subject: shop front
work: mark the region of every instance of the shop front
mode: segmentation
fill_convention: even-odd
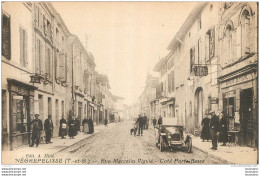
[[[10,135],[9,133],[10,145],[10,150],[12,150],[19,147],[23,145],[29,145],[30,143],[30,133],[31,129],[30,124],[31,120],[33,120],[34,110],[33,111],[34,103],[34,92],[37,88],[37,87],[24,83],[14,79],[7,79],[8,84],[9,100],[9,127]]]
[[[241,69],[226,75],[219,77],[220,91],[220,103],[224,112],[228,118],[228,126],[229,136],[232,136],[233,132],[236,137],[236,143],[243,146],[256,147],[257,145],[258,132],[257,106],[258,108],[257,95],[257,65],[250,65]]]

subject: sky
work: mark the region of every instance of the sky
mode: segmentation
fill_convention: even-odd
[[[111,92],[115,95],[120,96],[125,98],[124,103],[130,105],[136,102],[144,89],[147,74],[149,73],[155,76],[159,76],[158,73],[153,72],[153,68],[160,59],[170,53],[167,49],[168,45],[174,36],[186,19],[196,2],[52,2],[53,5],[63,19],[69,30],[72,34],[76,34],[88,51],[92,53],[94,57],[97,71],[108,76],[111,88]]]

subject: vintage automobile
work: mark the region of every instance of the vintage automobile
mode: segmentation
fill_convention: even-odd
[[[162,123],[162,125],[157,126],[156,133],[156,144],[157,148],[159,146],[161,152],[167,149],[176,149],[176,148],[180,149],[184,149],[186,152],[191,153],[192,151],[192,140],[191,136],[186,134],[185,131],[184,126],[180,125],[175,125],[172,123]],[[165,121],[165,119],[162,120]]]

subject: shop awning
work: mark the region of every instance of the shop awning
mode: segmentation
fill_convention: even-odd
[[[175,97],[171,97],[173,98],[167,98],[161,101],[160,103],[163,105],[170,104],[174,104],[175,101]]]
[[[19,86],[24,87],[31,90],[35,90],[39,88],[35,86],[24,82],[19,81],[19,80],[7,78],[8,85],[9,84],[14,84]]]

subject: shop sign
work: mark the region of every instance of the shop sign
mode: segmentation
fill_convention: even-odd
[[[13,100],[23,100],[23,96],[13,96]]]
[[[38,75],[31,75],[31,77],[30,75],[31,79],[30,83],[40,83],[41,77]]]
[[[244,82],[245,82],[252,79],[252,75],[250,74],[245,74],[247,75],[243,75],[233,79],[227,81],[222,83],[222,86],[225,87],[226,87],[238,84]]]
[[[208,67],[206,66],[195,66],[193,67],[194,73],[194,75],[197,76],[207,76],[208,74]]]
[[[211,97],[210,100],[210,104],[218,104],[218,98],[216,97]]]

